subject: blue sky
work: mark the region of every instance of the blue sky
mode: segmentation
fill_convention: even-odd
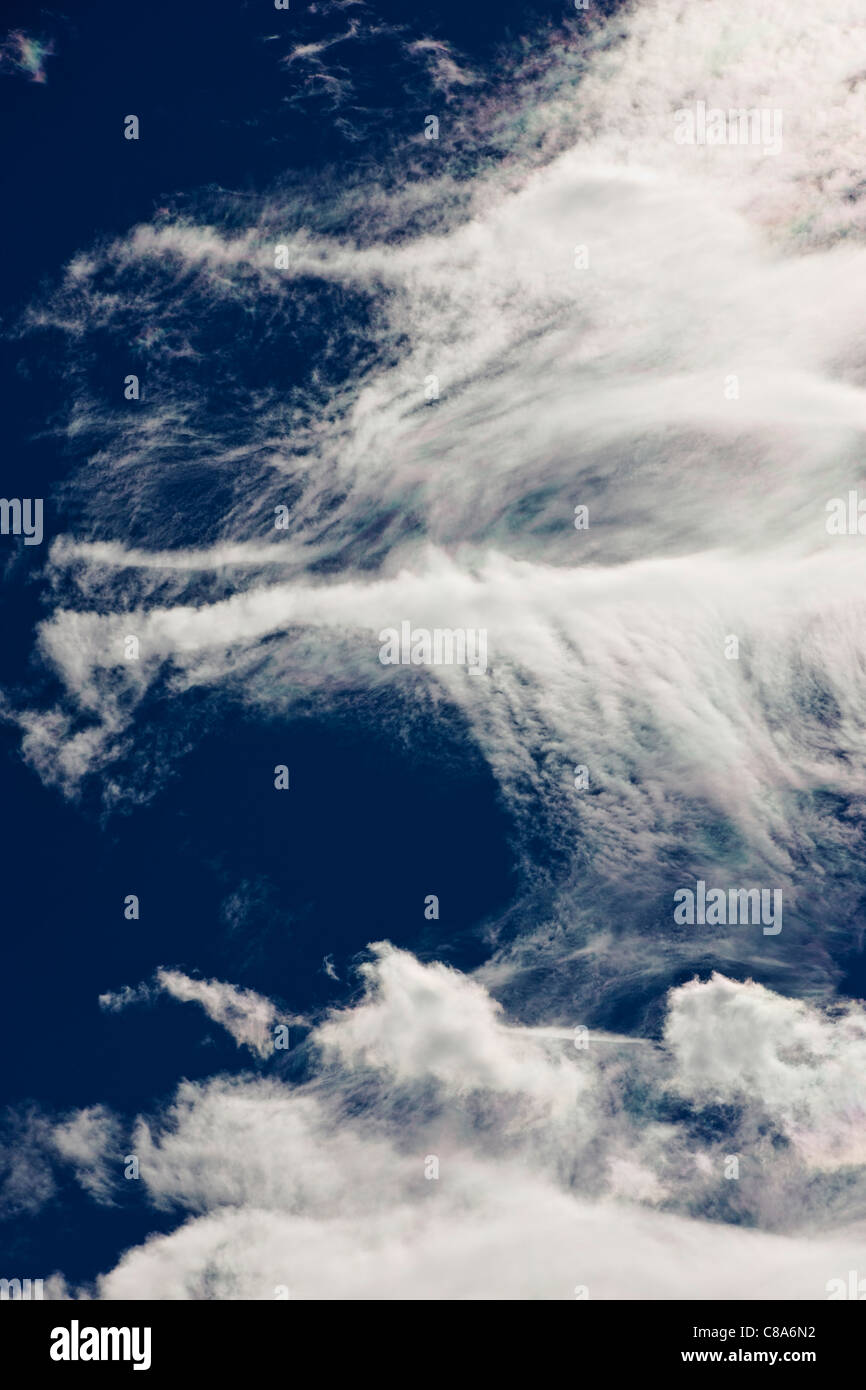
[[[1,660],[6,928],[0,1006],[12,1046],[3,1080],[0,1199],[6,1277],[46,1277],[52,1297],[269,1298],[286,1284],[297,1298],[632,1297],[818,1297],[864,1255],[862,537],[825,524],[834,502],[862,489],[864,204],[854,152],[865,93],[852,65],[864,22],[852,0],[834,23],[762,0],[747,24],[734,1],[591,6],[294,4],[287,13],[259,4],[12,12],[0,53],[7,250],[0,262],[7,496],[44,498],[44,543],[4,534]],[[701,883],[733,902],[761,888],[785,903],[778,935],[754,916],[678,922],[674,896]],[[485,635],[486,664],[430,657],[442,632]],[[718,112],[723,139],[678,139],[698,105]],[[383,633],[412,628],[415,659],[383,663]]]

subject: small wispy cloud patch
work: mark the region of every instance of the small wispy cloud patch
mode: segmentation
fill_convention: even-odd
[[[0,43],[0,73],[25,76],[37,84],[43,84],[47,81],[46,60],[55,55],[53,40],[28,34],[18,29],[9,32]]]

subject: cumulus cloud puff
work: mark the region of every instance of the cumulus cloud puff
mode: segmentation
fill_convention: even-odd
[[[587,1286],[591,1297],[821,1298],[826,1284],[863,1258],[866,1227],[850,1218],[862,1200],[862,1155],[838,1145],[852,1138],[857,1122],[851,1080],[860,1064],[866,1016],[852,1006],[835,1016],[719,976],[672,991],[664,1041],[634,1050],[628,1039],[589,1039],[578,1047],[570,1030],[514,1029],[482,988],[454,971],[381,943],[362,970],[364,994],[355,1005],[328,1014],[306,1042],[313,1058],[306,1080],[292,1083],[277,1072],[182,1083],[166,1112],[137,1120],[132,1141],[149,1201],[186,1217],[176,1229],[126,1253],[95,1290],[104,1298],[273,1298],[281,1285],[298,1298],[573,1298],[576,1286]],[[106,1116],[86,1112],[64,1125],[57,1144],[75,1164],[92,1164],[106,1133]],[[815,1189],[829,1180],[828,1163],[849,1165],[846,1201],[820,1202]],[[737,1121],[725,1132],[706,1123],[707,1107],[729,1103]],[[729,1180],[732,1143],[741,1173]]]

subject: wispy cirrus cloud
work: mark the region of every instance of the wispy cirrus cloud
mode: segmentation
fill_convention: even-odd
[[[38,84],[43,84],[48,80],[45,64],[47,58],[54,56],[55,51],[52,39],[29,34],[22,30],[16,29],[10,31],[0,43],[0,73],[29,76],[30,80]]]
[[[178,970],[158,969],[152,982],[133,987],[124,986],[118,991],[109,991],[99,997],[100,1007],[115,1013],[131,1005],[151,1002],[162,992],[182,1002],[198,1003],[210,1019],[227,1030],[239,1046],[245,1046],[263,1058],[272,1054],[274,1045],[274,1029],[277,1024],[305,1024],[307,1020],[300,1015],[278,1011],[275,1005],[252,990],[239,988],[223,982],[193,978]]]

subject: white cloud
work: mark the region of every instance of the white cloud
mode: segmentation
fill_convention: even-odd
[[[129,1252],[99,1281],[98,1296],[110,1298],[271,1298],[282,1284],[297,1298],[572,1298],[576,1285],[588,1285],[591,1298],[822,1298],[827,1281],[863,1261],[866,1230],[840,1211],[822,1229],[803,1197],[820,1180],[822,1156],[803,1143],[799,1099],[819,1102],[826,1131],[850,1119],[845,1109],[861,1068],[862,1018],[833,1019],[757,988],[721,979],[672,991],[666,1045],[639,1056],[627,1048],[576,1050],[566,1036],[523,1029],[518,1040],[477,985],[438,965],[423,966],[406,953],[380,947],[364,970],[365,995],[355,1007],[336,1012],[313,1033],[320,1060],[307,1083],[293,1087],[275,1078],[234,1077],[181,1085],[172,1107],[158,1120],[139,1120],[133,1143],[150,1200],[189,1214],[177,1230]],[[740,1179],[727,1181],[724,1161],[733,1135],[707,1145],[690,1132],[690,1120],[648,1122],[646,1102],[630,1107],[621,1086],[625,1073],[657,1110],[670,1086],[698,1102],[736,1098],[747,1112],[738,1132]],[[758,1229],[693,1218],[691,1205],[705,1199],[737,1201]],[[794,1126],[799,1169],[784,1151],[768,1150],[759,1130],[775,1115]],[[438,1178],[424,1177],[429,1156],[439,1159]],[[786,1024],[791,1054],[779,1060]]]
[[[76,1112],[66,1120],[54,1127],[51,1138],[53,1146],[59,1156],[73,1167],[82,1186],[98,1201],[110,1200],[110,1190],[119,1171],[122,1155],[120,1151],[120,1125],[118,1119],[103,1105],[94,1105]]]
[[[673,992],[664,1038],[676,1058],[676,1089],[696,1101],[715,1102],[743,1101],[760,1106],[778,1122],[811,1167],[866,1165],[866,1098],[861,1080],[866,1069],[866,1012],[860,1004],[848,1003],[824,1013],[801,1001],[784,998],[751,981],[740,985],[717,974],[707,982],[696,981]]]
[[[277,1024],[299,1024],[307,1022],[302,1016],[279,1011],[272,1001],[249,989],[242,989],[221,981],[191,978],[180,971],[160,968],[155,974],[153,984],[144,983],[134,987],[126,985],[119,991],[105,993],[99,996],[100,1007],[116,1013],[132,1004],[151,1001],[161,990],[182,1002],[195,1002],[201,1006],[209,1018],[227,1030],[239,1046],[246,1046],[263,1058],[274,1052],[274,1030]]]

